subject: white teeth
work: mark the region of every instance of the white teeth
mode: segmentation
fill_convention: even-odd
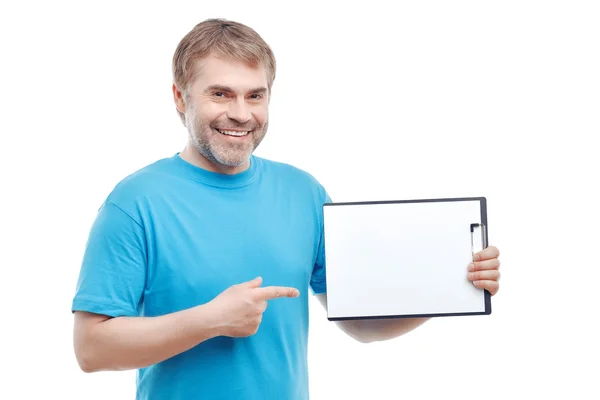
[[[239,137],[244,136],[250,132],[248,131],[231,131],[217,130],[221,133],[226,135],[235,136]]]

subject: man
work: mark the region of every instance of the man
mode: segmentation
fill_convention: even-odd
[[[331,200],[326,191],[310,174],[288,165],[252,155],[268,130],[268,107],[277,63],[269,47],[254,30],[236,22],[210,19],[197,25],[180,43],[173,58],[173,94],[176,108],[189,133],[189,141],[181,152],[147,166],[120,181],[101,207],[90,232],[72,308],[75,314],[74,345],[79,366],[85,371],[138,369],[137,399],[308,399],[307,345],[309,287],[326,306],[322,204]],[[400,336],[422,324],[425,319],[350,321],[337,323],[342,330],[363,343]],[[477,287],[488,290],[493,296],[498,290],[498,250],[490,246],[465,272]]]

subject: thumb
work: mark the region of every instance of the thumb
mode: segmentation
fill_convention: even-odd
[[[262,282],[262,277],[258,276],[252,280],[245,283],[245,285],[251,288],[257,288],[261,286]]]

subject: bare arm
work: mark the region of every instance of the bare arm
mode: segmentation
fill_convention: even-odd
[[[403,318],[401,319],[380,319],[358,320],[335,321],[338,327],[347,334],[356,340],[362,343],[367,343],[379,341],[383,341],[395,338],[413,330],[426,322],[430,318]],[[327,294],[320,294],[316,296],[325,309],[327,308]]]
[[[156,317],[123,317],[111,318],[107,316],[83,312],[75,312],[74,337],[74,347],[77,360],[82,370],[86,372],[93,372],[105,370],[122,370],[142,368],[170,358],[202,342],[218,335],[218,324],[214,314],[207,304],[167,315]]]
[[[256,333],[262,320],[262,314],[266,309],[268,300],[285,297],[295,298],[299,296],[299,291],[293,288],[270,286],[261,288],[262,278],[258,277],[254,280],[231,286],[208,303],[177,312],[156,317],[119,317],[111,318],[107,316],[77,311],[75,315],[74,332],[74,347],[77,360],[82,370],[86,372],[93,372],[105,370],[121,370],[142,368],[166,360],[216,336],[246,337]]]

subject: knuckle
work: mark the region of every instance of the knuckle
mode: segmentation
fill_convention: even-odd
[[[261,322],[261,318],[259,317],[255,318],[255,319],[251,325],[250,330],[251,334],[253,335],[257,333]]]

